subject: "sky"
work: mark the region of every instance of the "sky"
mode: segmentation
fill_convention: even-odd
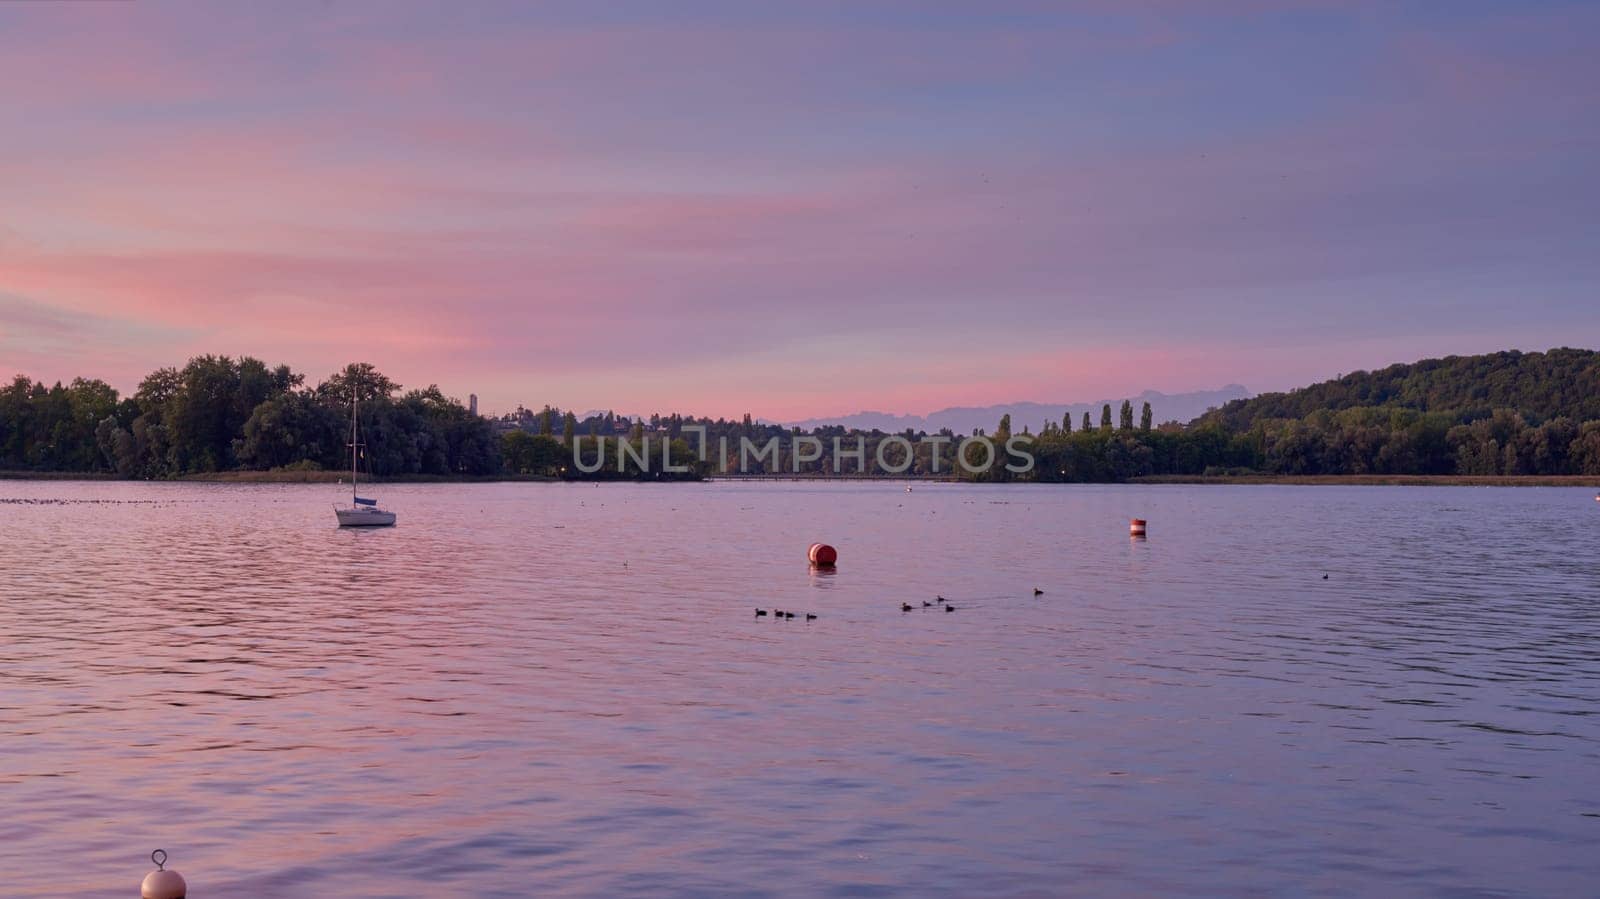
[[[902,413],[1016,401],[1067,402],[1240,383],[1263,392],[1429,355],[1600,344],[1600,55],[1591,52],[1600,12],[1594,3],[1104,0],[1092,2],[382,2],[179,3],[0,3],[0,371],[51,381],[94,376],[130,392],[146,372],[208,352],[288,363],[315,382],[349,361],[369,361],[407,387],[431,384],[494,413],[520,404],[793,419],[870,409]]]

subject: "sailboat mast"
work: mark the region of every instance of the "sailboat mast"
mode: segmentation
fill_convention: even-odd
[[[355,501],[358,495],[357,485],[358,467],[357,461],[358,447],[357,404],[357,396],[355,384],[352,382],[352,423],[351,438],[352,460],[352,509],[356,505]]]

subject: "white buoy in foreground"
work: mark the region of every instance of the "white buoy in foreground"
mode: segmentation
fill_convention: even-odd
[[[151,853],[151,861],[158,865],[158,870],[149,874],[144,878],[141,888],[141,899],[186,899],[186,882],[178,872],[163,869],[167,856],[164,850],[158,849]]]

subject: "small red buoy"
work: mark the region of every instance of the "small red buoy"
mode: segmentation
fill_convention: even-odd
[[[1130,537],[1146,537],[1146,521],[1143,519],[1130,519]]]
[[[837,551],[830,545],[819,543],[815,543],[810,546],[808,553],[809,562],[818,567],[833,567],[837,560]]]

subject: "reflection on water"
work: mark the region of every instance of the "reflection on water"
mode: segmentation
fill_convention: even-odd
[[[334,529],[329,486],[0,482],[0,547],[0,868],[13,895],[111,896],[136,886],[151,848],[166,847],[198,896],[649,895],[1588,894],[1600,876],[1600,631],[1599,510],[1583,489],[1002,487],[858,485],[435,485],[385,488],[402,525],[382,532]],[[817,539],[840,548],[836,572],[810,570],[804,552]],[[1149,518],[1150,540],[1128,540],[1128,518]],[[794,610],[794,620],[753,617],[754,607]],[[959,610],[921,606],[941,594]]]

